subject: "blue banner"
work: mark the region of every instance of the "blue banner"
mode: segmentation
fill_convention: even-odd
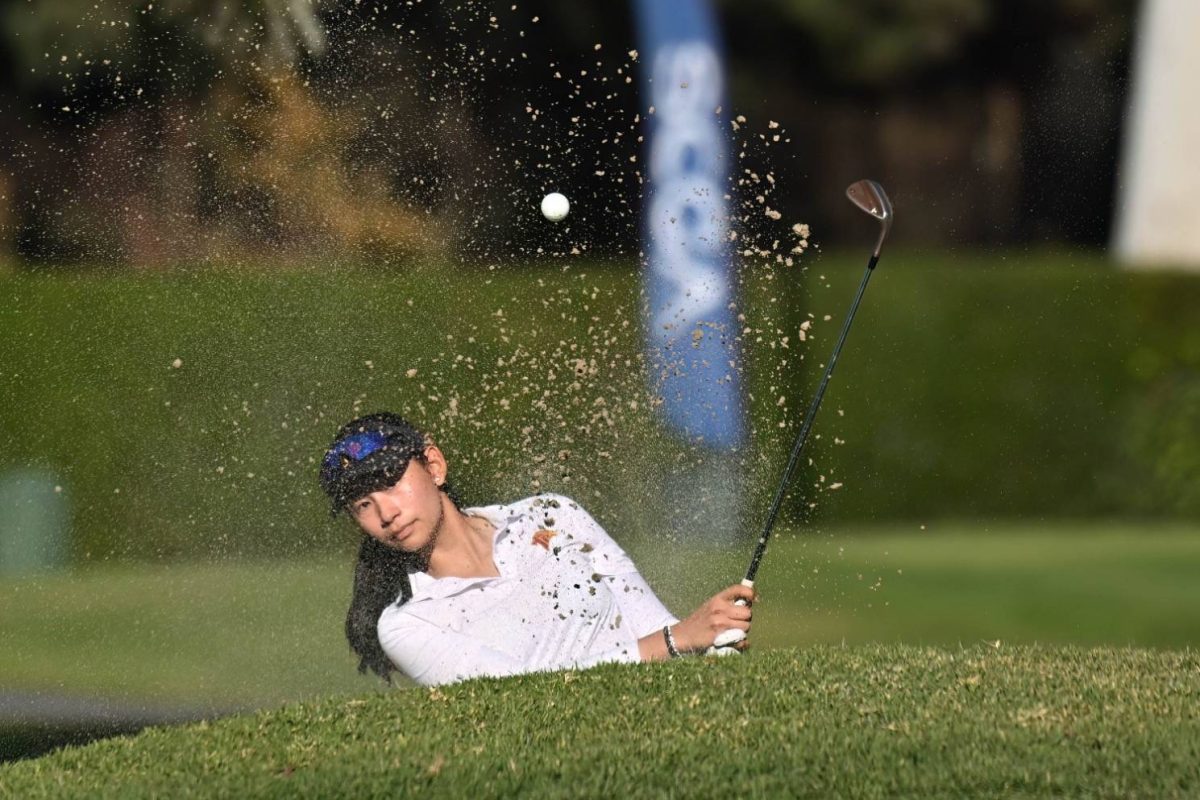
[[[648,145],[644,232],[647,263],[644,281],[648,300],[647,345],[653,388],[664,399],[661,407],[670,427],[685,438],[721,449],[741,445],[745,426],[735,339],[739,332],[732,309],[732,247],[729,237],[728,187],[729,153],[725,114],[715,113],[723,105],[724,79],[715,18],[709,0],[634,0],[646,97],[654,110],[648,118]]]

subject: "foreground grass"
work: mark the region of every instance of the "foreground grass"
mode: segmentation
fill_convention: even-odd
[[[891,646],[791,648],[724,660],[696,660],[476,681],[436,690],[408,689],[353,699],[343,697],[178,728],[161,728],[0,768],[0,794],[13,797],[308,796],[625,796],[1007,796],[1184,797],[1200,790],[1200,657],[1195,651],[972,646],[963,650]]]
[[[843,643],[976,644],[983,642],[1177,647],[1200,646],[1200,530],[1194,526],[1062,524],[991,525],[977,522],[848,530],[786,531],[773,543],[759,577],[762,596],[755,620],[754,645],[759,649]],[[131,703],[220,712],[340,693],[369,691],[380,683],[356,675],[340,629],[349,591],[351,553],[341,557],[290,561],[89,568],[72,573],[0,583],[0,687],[60,695],[102,696]],[[744,568],[749,546],[686,553],[658,542],[630,541],[626,546],[669,607],[682,614],[721,586],[735,581]]]

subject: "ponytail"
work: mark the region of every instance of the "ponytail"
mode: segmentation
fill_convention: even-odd
[[[354,572],[352,598],[346,618],[345,631],[351,649],[359,658],[358,671],[365,675],[368,668],[390,684],[390,674],[395,668],[382,649],[378,636],[378,621],[383,611],[393,602],[400,606],[413,596],[407,570],[413,559],[410,555],[386,546],[364,533],[362,539]]]

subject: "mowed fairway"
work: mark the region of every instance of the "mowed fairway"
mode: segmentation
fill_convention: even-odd
[[[355,676],[339,630],[348,588],[348,563],[335,560],[104,568],[4,585],[0,593],[0,685],[55,694],[104,695],[128,702],[216,711],[256,706],[265,709],[198,724],[157,728],[0,766],[0,797],[319,796],[719,796],[997,796],[1188,797],[1200,792],[1200,573],[1200,534],[1187,527],[1092,525],[1029,527],[943,524],[851,532],[787,531],[773,544],[762,573],[753,652],[740,658],[705,659],[476,681],[431,691],[405,685],[383,692],[378,681]],[[743,550],[682,552],[649,541],[628,544],[671,606],[681,611],[739,573]]]
[[[759,576],[761,593],[752,640],[757,653],[780,647],[874,642],[945,646],[1038,643],[1182,648],[1200,643],[1200,530],[1188,527],[1115,525],[992,526],[945,523],[861,531],[785,531],[771,546]],[[366,692],[382,684],[356,675],[340,629],[349,591],[350,553],[344,559],[99,568],[0,584],[0,687],[65,695],[100,696],[202,711],[265,706],[335,692]],[[653,542],[628,542],[628,548],[669,607],[681,615],[721,586],[740,578],[750,546],[689,553]]]
[[[1194,651],[973,646],[965,649],[886,645],[818,646],[765,652],[752,658],[700,659],[649,665],[607,665],[591,671],[480,680],[436,690],[413,689],[355,699],[340,697],[185,727],[152,729],[132,738],[114,739],[0,767],[0,794],[16,797],[397,797],[618,796],[737,797],[978,797],[982,796],[1189,797],[1200,789],[1200,659]]]
[[[794,541],[767,556],[773,560],[759,574],[765,602],[760,605],[760,635],[773,646],[869,641],[950,644],[992,641],[1184,647],[1200,645],[1200,528],[1192,526],[1138,528],[1110,523],[1038,526],[1014,524],[986,525],[931,524],[925,532],[916,524],[857,536],[845,532]],[[772,613],[775,595],[788,613]]]

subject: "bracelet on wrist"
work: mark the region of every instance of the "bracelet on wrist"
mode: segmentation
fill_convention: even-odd
[[[667,650],[671,658],[679,658],[682,654],[677,648],[671,630],[671,626],[664,626],[663,632]]]

